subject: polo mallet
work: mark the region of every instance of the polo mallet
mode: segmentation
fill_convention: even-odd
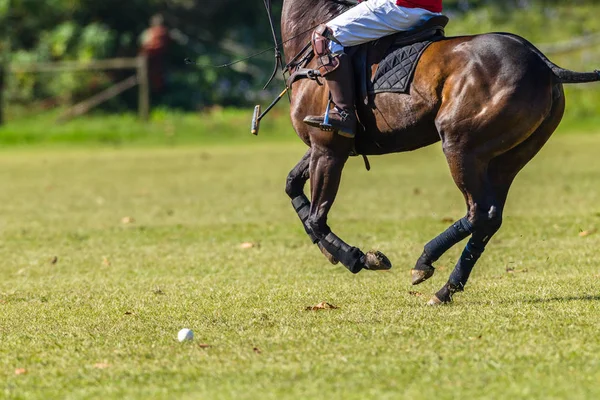
[[[254,111],[251,126],[251,133],[257,136],[259,131],[260,126],[260,122],[265,115],[279,102],[288,91],[290,88],[286,87],[273,102],[269,105],[265,111],[261,113],[261,106],[256,104]]]

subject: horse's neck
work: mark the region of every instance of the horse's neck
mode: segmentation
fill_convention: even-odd
[[[282,38],[284,42],[284,50],[286,58],[288,61],[300,51],[306,44],[310,40],[312,28],[320,24],[328,21],[340,13],[341,9],[340,5],[328,0],[284,0],[283,3],[281,25]]]

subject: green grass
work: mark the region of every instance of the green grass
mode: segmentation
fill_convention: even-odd
[[[99,146],[106,147],[137,146],[175,146],[193,144],[245,144],[257,141],[250,133],[252,109],[226,109],[216,108],[204,112],[188,113],[158,109],[152,112],[150,121],[146,123],[140,121],[135,114],[108,114],[96,113],[64,123],[56,123],[59,113],[54,112],[39,114],[13,120],[0,127],[0,147],[19,147],[35,145],[58,147],[82,147]],[[296,137],[290,125],[288,109],[283,106],[271,112],[261,125],[261,137],[270,141],[292,141]]]
[[[294,142],[298,140],[290,124],[289,107],[283,104],[274,109],[262,122],[258,139],[250,134],[251,109],[215,109],[197,113],[157,110],[153,113],[150,121],[146,123],[139,121],[135,114],[124,114],[120,115],[96,113],[61,124],[56,123],[57,113],[46,113],[16,120],[11,120],[0,128],[0,147],[71,147],[87,148],[94,147],[178,147],[190,145],[242,145],[265,142]],[[593,90],[591,85],[588,89],[567,88],[567,112],[559,129],[558,133],[596,133],[600,122],[600,90]]]
[[[466,292],[458,295],[453,305],[433,309],[423,304],[445,282],[461,249],[459,245],[442,258],[435,278],[416,289],[410,286],[408,272],[426,242],[449,225],[442,219],[464,216],[463,200],[451,180],[438,145],[415,153],[372,158],[373,172],[365,172],[359,159],[350,160],[330,222],[335,231],[353,245],[383,250],[395,264],[391,272],[350,274],[343,267],[331,266],[309,242],[283,191],[285,176],[305,151],[300,143],[266,143],[254,146],[159,149],[22,149],[0,152],[0,260],[0,399],[90,398],[277,399],[287,398],[470,399],[594,399],[600,397],[600,288],[600,233],[580,238],[580,231],[600,228],[600,197],[598,153],[600,137],[593,135],[557,136],[517,180],[507,207],[505,224],[474,271]],[[176,342],[177,331],[186,326],[196,331],[193,343]],[[325,300],[340,309],[314,312],[304,308]],[[239,248],[244,241],[258,244],[252,249]],[[135,217],[134,224],[122,224],[122,217]],[[27,374],[15,374],[22,367]]]

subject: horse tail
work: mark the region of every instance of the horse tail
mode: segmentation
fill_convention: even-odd
[[[600,71],[596,70],[593,72],[584,72],[586,73],[577,72],[565,69],[558,66],[548,59],[546,55],[531,43],[522,37],[513,34],[501,32],[503,33],[497,33],[516,40],[528,47],[532,51],[541,58],[544,63],[548,66],[561,83],[568,84],[572,84],[596,82],[600,81]]]

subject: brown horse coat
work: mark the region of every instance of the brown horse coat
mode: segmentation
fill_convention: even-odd
[[[557,67],[523,38],[508,34],[488,34],[444,39],[434,43],[427,48],[418,64],[409,94],[383,93],[375,95],[374,107],[358,104],[358,114],[365,129],[354,140],[306,126],[302,121],[305,116],[323,113],[328,99],[328,90],[309,80],[297,81],[292,87],[291,102],[291,120],[296,133],[310,147],[306,155],[289,175],[286,190],[310,237],[332,262],[340,261],[354,274],[362,269],[378,269],[392,267],[381,252],[364,254],[358,248],[349,246],[332,233],[327,223],[327,215],[335,199],[344,165],[353,147],[359,154],[376,155],[414,150],[440,141],[455,183],[465,196],[467,215],[429,243],[413,270],[413,283],[420,283],[433,275],[433,263],[451,246],[471,235],[470,240],[449,281],[430,303],[450,302],[454,293],[462,290],[475,263],[502,222],[502,213],[509,189],[518,172],[534,157],[556,129],[562,118],[565,106],[563,83],[600,81],[599,73],[577,73]],[[310,34],[307,29],[327,21],[343,10],[340,0],[284,0],[282,16],[282,32],[285,54],[288,61],[303,48]],[[310,177],[311,201],[303,194],[304,182]]]

